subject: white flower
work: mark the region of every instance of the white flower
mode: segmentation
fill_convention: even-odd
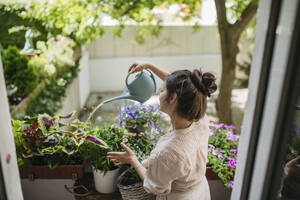
[[[46,64],[45,66],[45,70],[49,75],[53,75],[56,71],[56,69],[54,65],[50,64]]]

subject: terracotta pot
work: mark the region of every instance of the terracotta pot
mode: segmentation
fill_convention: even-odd
[[[62,165],[55,168],[56,169],[51,169],[47,166],[32,166],[32,168],[28,171],[23,167],[19,167],[19,170],[21,178],[27,178],[31,180],[38,179],[71,179],[76,180],[83,177],[83,165]]]
[[[212,167],[206,167],[206,176],[207,180],[220,180],[220,179],[217,174],[212,171]]]

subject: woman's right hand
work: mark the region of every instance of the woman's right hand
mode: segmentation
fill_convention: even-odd
[[[144,62],[134,62],[129,68],[128,72],[130,73],[134,73],[139,72],[149,67],[149,64]]]

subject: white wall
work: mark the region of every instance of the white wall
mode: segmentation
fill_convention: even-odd
[[[81,68],[77,78],[74,79],[67,89],[66,93],[66,97],[64,99],[62,103],[62,108],[56,113],[61,114],[67,114],[74,110],[78,110],[84,106],[87,99],[90,93],[90,86],[89,69],[88,64],[89,66],[88,52],[83,46],[82,51],[82,56],[80,60],[80,62]]]
[[[82,47],[82,56],[80,61],[81,69],[78,76],[79,80],[80,102],[80,107],[83,107],[89,95],[90,91],[90,87],[89,68],[89,55],[87,50],[84,45],[84,47]]]
[[[106,58],[113,57],[132,57],[165,56],[192,55],[215,54],[220,54],[220,47],[218,39],[218,32],[216,26],[205,26],[197,32],[193,33],[192,26],[164,26],[159,37],[149,36],[146,39],[145,43],[141,44],[132,43],[132,39],[136,34],[136,26],[125,27],[122,33],[121,37],[115,37],[111,34],[110,27],[105,27],[105,32],[103,36],[88,45],[90,59]]]
[[[23,198],[20,181],[18,168],[17,163],[16,153],[13,135],[11,127],[11,122],[8,103],[6,89],[5,85],[3,72],[1,58],[0,54],[0,112],[0,139],[1,143],[0,148],[0,153],[2,168],[4,179],[6,190],[8,200],[22,200]],[[11,157],[8,163],[6,159],[9,154]]]
[[[217,33],[217,28],[214,26],[208,26],[204,27],[199,31],[194,34],[191,26],[164,26],[160,35],[158,38],[151,36],[147,37],[145,43],[141,45],[133,43],[131,40],[135,35],[136,27],[133,26],[125,28],[120,38],[113,36],[110,31],[110,27],[105,27],[105,34],[100,38],[88,45],[89,56],[90,88],[91,92],[118,91],[123,90],[125,86],[125,79],[128,67],[135,61],[143,60],[152,62],[169,71],[173,71],[183,69],[193,69],[202,67],[204,71],[209,71],[214,73],[218,77],[220,77],[221,69],[221,63],[220,48]],[[162,83],[158,81],[159,86]]]
[[[127,73],[128,68],[134,61],[139,60],[145,60],[154,63],[168,71],[173,71],[181,69],[188,69],[192,70],[201,67],[205,71],[209,71],[213,73],[217,76],[217,80],[219,81],[221,70],[221,59],[220,55],[216,54],[211,54],[209,55],[202,55],[180,56],[176,56],[136,57],[126,57],[95,59],[90,59],[89,63],[90,79],[90,84],[91,92],[115,91],[119,91],[124,89],[125,85],[125,80]],[[157,79],[158,87],[161,85],[161,81]]]

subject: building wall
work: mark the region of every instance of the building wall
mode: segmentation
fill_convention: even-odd
[[[221,62],[220,49],[217,32],[217,28],[213,26],[204,27],[194,34],[191,26],[168,26],[164,27],[159,37],[149,36],[144,44],[139,45],[132,42],[132,39],[135,35],[136,27],[132,26],[124,30],[120,38],[113,36],[110,31],[110,27],[105,27],[105,34],[99,39],[88,45],[89,58],[90,84],[91,92],[115,91],[122,90],[125,86],[124,82],[127,74],[127,70],[132,62],[142,60],[150,61],[169,71],[173,71],[181,69],[193,69],[201,67],[205,71],[209,71],[215,73],[217,77],[220,77],[221,69]],[[159,85],[162,83],[158,81]]]

